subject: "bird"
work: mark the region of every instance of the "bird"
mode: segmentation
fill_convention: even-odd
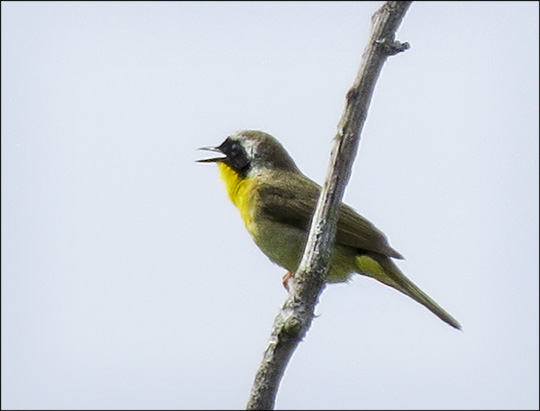
[[[196,160],[200,163],[216,163],[230,199],[238,209],[247,230],[258,247],[270,260],[288,271],[282,282],[288,290],[288,282],[298,268],[307,239],[309,229],[321,189],[319,185],[302,173],[290,155],[279,141],[271,135],[259,130],[242,130],[228,136],[219,146],[203,147],[199,149],[219,153],[215,156]],[[421,304],[446,323],[457,329],[461,329],[461,324],[403,274],[392,259],[403,259],[402,255],[390,246],[386,237],[381,231],[347,204],[340,203],[335,239],[329,263],[329,267],[325,283],[347,282],[354,273],[370,277],[401,292]]]

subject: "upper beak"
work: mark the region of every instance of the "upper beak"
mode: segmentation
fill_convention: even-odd
[[[225,159],[226,159],[226,157],[218,147],[200,147],[202,148],[198,148],[198,150],[204,150],[216,152],[220,153],[222,155],[219,157],[215,157],[197,160],[195,161],[198,162],[204,163],[215,162],[219,162]]]

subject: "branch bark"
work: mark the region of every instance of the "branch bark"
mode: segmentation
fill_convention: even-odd
[[[328,171],[313,218],[305,251],[299,268],[290,287],[291,291],[275,319],[270,339],[255,379],[247,406],[248,410],[263,409],[273,409],[278,387],[286,366],[295,349],[310,327],[319,296],[324,288],[329,259],[334,241],[338,211],[346,184],[349,180],[352,164],[357,151],[360,133],[364,125],[375,84],[386,58],[407,49],[410,45],[395,41],[395,33],[412,1],[387,1],[372,17],[372,27],[369,40],[362,56],[361,64],[353,85],[347,94],[345,110],[339,123]]]

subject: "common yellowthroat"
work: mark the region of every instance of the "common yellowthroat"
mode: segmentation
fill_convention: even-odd
[[[284,148],[274,137],[261,131],[245,130],[230,136],[218,147],[206,147],[201,149],[221,153],[216,157],[197,160],[204,163],[217,163],[220,174],[225,183],[229,197],[239,210],[246,227],[260,249],[275,263],[294,273],[298,268],[307,239],[308,230],[320,193],[320,186],[304,175]],[[346,204],[340,205],[334,248],[332,252],[326,281],[330,283],[345,282],[354,272],[371,277],[405,294],[424,306],[452,327],[461,329],[460,323],[449,314],[405,276],[393,262],[391,258],[402,259],[401,255],[389,245],[385,235]],[[283,285],[288,285],[286,275]]]

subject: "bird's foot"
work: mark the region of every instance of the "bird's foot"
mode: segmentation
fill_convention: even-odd
[[[292,280],[294,281],[294,274],[290,272],[287,272],[283,277],[282,282],[285,289],[289,292],[290,292],[289,281]]]

